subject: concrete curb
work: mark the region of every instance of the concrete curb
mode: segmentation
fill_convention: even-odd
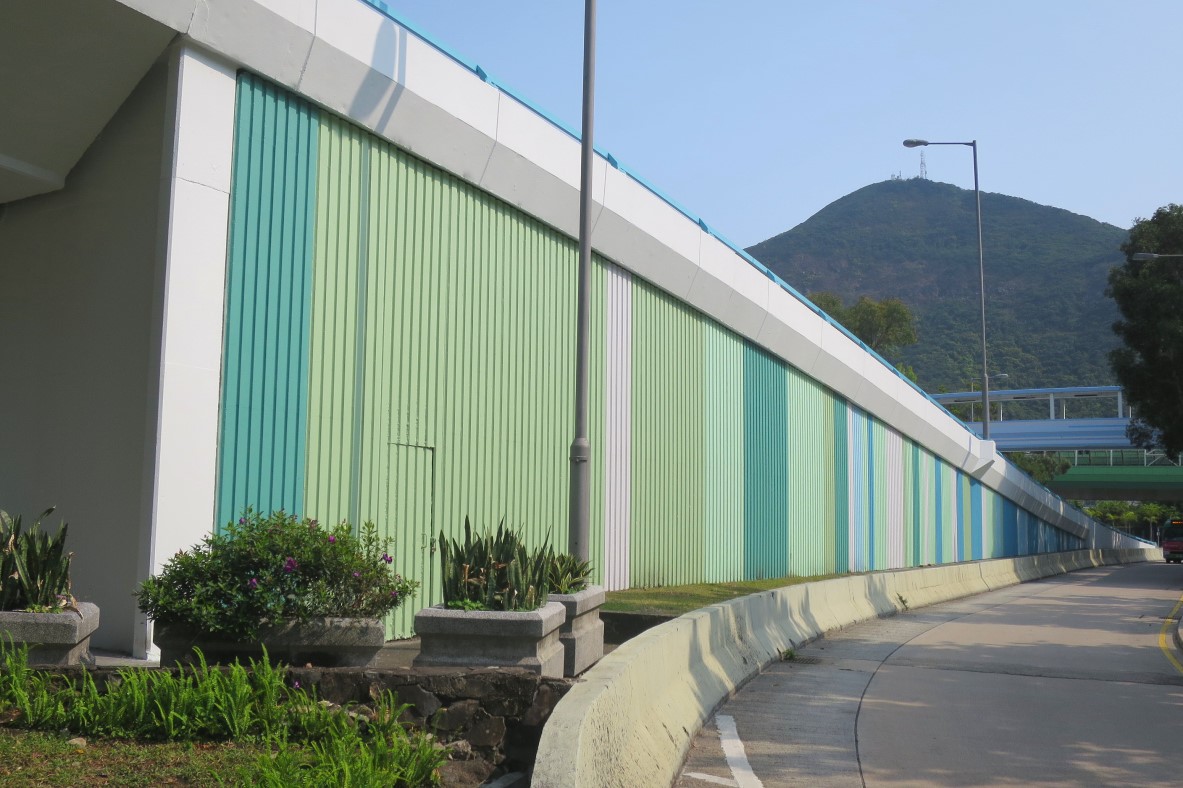
[[[671,785],[677,774],[691,740],[720,703],[782,654],[827,632],[856,622],[1083,568],[1151,560],[1158,551],[1139,549],[1086,550],[855,575],[759,593],[694,611],[650,630],[625,643],[589,670],[556,707],[542,733],[531,784],[537,788],[591,788]]]

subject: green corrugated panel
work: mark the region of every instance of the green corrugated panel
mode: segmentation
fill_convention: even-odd
[[[743,402],[744,344],[735,335],[711,322],[705,322],[703,339],[705,357],[704,374],[704,425],[705,453],[704,457],[705,567],[704,579],[708,582],[741,581],[744,575],[744,406]]]
[[[263,513],[278,509],[299,511],[303,502],[308,326],[313,201],[316,185],[317,112],[312,106],[244,72],[238,79],[227,271],[216,526],[221,527],[248,505]]]
[[[644,283],[635,280],[633,295],[632,526],[630,544],[631,580],[633,587],[693,583],[703,577],[704,506],[703,361],[703,322],[700,316],[669,296]]]
[[[746,343],[744,360],[744,415],[745,423],[744,526],[745,579],[758,579],[785,576],[788,572],[788,481],[787,386],[786,367],[782,362],[756,346]]]
[[[308,465],[308,510],[321,519],[373,519],[396,539],[397,569],[425,584],[419,600],[397,615],[391,630],[406,635],[415,608],[438,601],[438,572],[430,547],[440,529],[459,536],[466,515],[479,527],[495,527],[501,520],[523,529],[535,545],[549,536],[557,548],[566,550],[568,450],[573,432],[574,243],[467,184],[339,120],[327,119],[322,126],[315,276]],[[602,379],[602,349],[591,380]],[[602,431],[602,418],[590,426]]]
[[[940,514],[941,544],[942,548],[939,557],[939,563],[949,563],[957,560],[957,546],[959,538],[957,502],[957,487],[959,483],[957,470],[946,463],[938,461],[942,487],[942,504]]]
[[[831,571],[827,558],[827,546],[833,543],[833,505],[834,483],[833,448],[833,405],[831,396],[825,387],[793,368],[786,369],[787,386],[788,498],[788,569],[790,574],[801,576],[821,574]]]
[[[958,472],[957,476],[961,491],[961,534],[958,543],[962,546],[961,559],[966,561],[973,560],[974,555],[973,548],[974,544],[973,535],[973,502],[972,478],[966,474]]]
[[[358,387],[359,320],[364,319],[362,292],[365,248],[363,199],[369,174],[368,158],[369,146],[358,129],[330,115],[321,117],[312,304],[306,499],[304,505],[309,515],[327,523],[354,518],[355,439]]]

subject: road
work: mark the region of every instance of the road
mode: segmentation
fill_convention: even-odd
[[[1085,570],[855,625],[828,635],[773,664],[726,703],[696,737],[675,787],[846,786],[1183,785],[1183,665],[1164,624],[1178,616],[1183,592],[1183,566],[1154,563]]]

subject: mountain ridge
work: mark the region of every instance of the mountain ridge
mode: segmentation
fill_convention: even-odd
[[[915,313],[920,341],[889,360],[911,364],[926,391],[965,390],[980,373],[981,329],[976,209],[973,190],[913,177],[870,184],[835,201],[799,225],[746,250],[800,292],[832,291],[850,305],[861,296],[900,298]],[[1117,317],[1116,306],[1104,294],[1109,268],[1122,262],[1119,248],[1128,231],[1066,210],[1007,195],[983,192],[981,196],[990,375],[1008,374],[1005,388],[1104,385],[1113,381],[1106,354],[1118,343],[1109,326]]]

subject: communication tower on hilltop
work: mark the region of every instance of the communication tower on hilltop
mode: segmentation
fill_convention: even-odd
[[[920,151],[920,179],[927,179],[927,171],[924,151]]]

